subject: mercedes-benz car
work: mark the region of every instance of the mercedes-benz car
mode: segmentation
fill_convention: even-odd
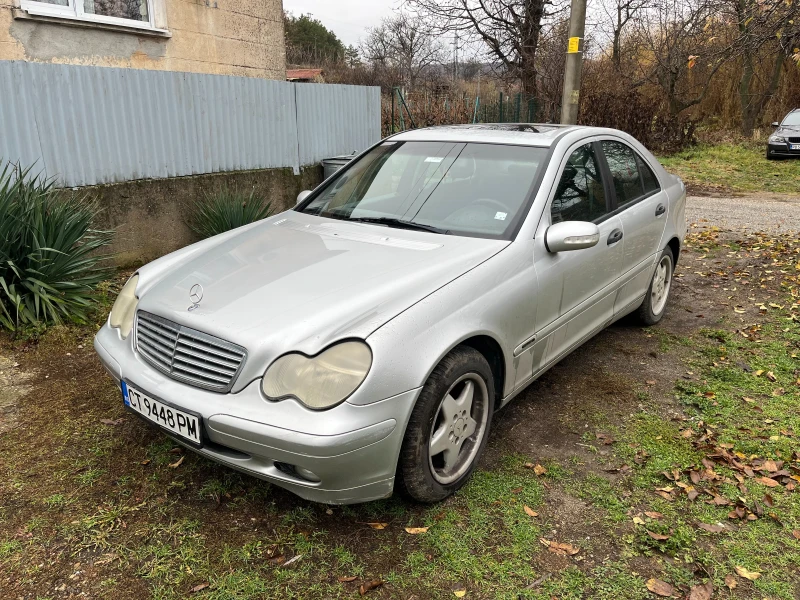
[[[344,504],[383,498],[398,490],[421,502],[440,501],[467,483],[487,444],[494,414],[563,357],[617,319],[632,312],[646,326],[663,318],[686,230],[684,185],[631,136],[616,130],[570,126],[502,124],[427,128],[396,134],[365,151],[311,192],[302,192],[294,209],[179,250],[139,269],[124,286],[94,344],[100,360],[119,385],[126,408],[200,455],[266,480],[313,501]]]
[[[769,136],[767,145],[766,156],[767,160],[773,160],[779,158],[783,158],[800,157],[800,107],[788,113],[781,123],[773,122],[771,125],[777,129]]]

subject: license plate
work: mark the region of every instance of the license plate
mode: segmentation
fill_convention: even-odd
[[[800,150],[800,144],[790,144],[790,149],[793,150]]]
[[[147,419],[172,433],[197,445],[201,445],[200,421],[198,417],[168,405],[161,401],[153,398],[129,385],[124,380],[121,384],[124,404]]]

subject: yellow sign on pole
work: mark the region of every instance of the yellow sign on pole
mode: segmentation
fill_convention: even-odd
[[[568,53],[579,53],[580,42],[581,38],[577,37],[570,37],[568,43]]]

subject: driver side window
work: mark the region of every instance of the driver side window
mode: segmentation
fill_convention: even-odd
[[[552,222],[557,223],[565,221],[582,221],[593,222],[603,217],[611,211],[606,195],[596,154],[593,145],[589,143],[577,149],[571,154],[563,171],[551,207]]]

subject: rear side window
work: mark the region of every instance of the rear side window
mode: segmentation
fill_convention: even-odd
[[[552,222],[556,223],[566,221],[584,221],[591,222],[600,219],[610,212],[609,204],[605,192],[597,158],[592,144],[587,144],[572,152],[562,173],[551,208]]]
[[[645,195],[660,190],[660,185],[654,173],[644,160],[638,155],[636,155],[637,160],[641,174]]]
[[[643,193],[642,183],[635,153],[631,148],[621,142],[611,141],[603,141],[602,146],[610,171],[618,205],[622,206],[641,197]]]

